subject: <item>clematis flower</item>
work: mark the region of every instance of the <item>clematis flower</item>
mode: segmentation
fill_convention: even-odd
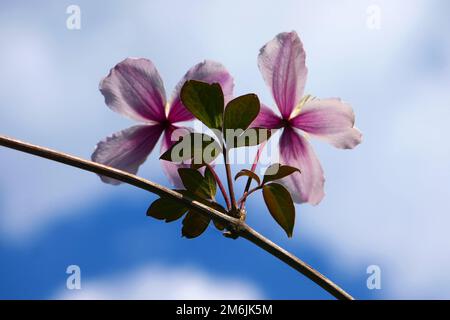
[[[307,139],[308,135],[329,143],[338,148],[345,149],[352,149],[361,142],[362,136],[361,132],[354,127],[355,116],[351,107],[337,98],[321,99],[314,99],[309,96],[303,97],[305,84],[308,72],[305,63],[305,53],[303,45],[296,32],[295,31],[288,33],[281,33],[261,48],[258,58],[258,65],[264,79],[271,91],[280,115],[276,113],[266,106],[261,106],[260,113],[253,123],[252,127],[263,127],[269,129],[283,129],[279,143],[280,162],[301,169],[301,173],[295,173],[281,181],[291,192],[295,202],[300,203],[306,202],[316,205],[324,198],[324,176],[322,167],[312,147]]]
[[[171,100],[167,102],[163,82],[157,70],[151,61],[146,59],[128,58],[116,65],[100,83],[99,88],[105,99],[105,104],[114,111],[139,122],[140,124],[118,132],[98,143],[92,157],[93,161],[135,174],[151,152],[162,134],[161,153],[164,152],[176,142],[177,138],[189,132],[189,128],[177,126],[177,123],[193,120],[194,116],[185,108],[180,99],[180,91],[184,83],[188,80],[195,80],[220,84],[226,98],[231,100],[233,89],[233,79],[226,69],[219,63],[211,61],[205,61],[194,66],[186,73],[176,87]],[[166,161],[161,161],[162,167],[172,184],[179,187],[181,183],[177,171],[180,166]],[[119,184],[119,181],[101,176],[102,181],[112,184]],[[173,137],[174,132],[177,136]]]

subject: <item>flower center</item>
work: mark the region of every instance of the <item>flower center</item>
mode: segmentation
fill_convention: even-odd
[[[288,118],[283,118],[281,122],[282,122],[282,127],[289,127],[291,126],[290,121]]]
[[[171,122],[166,118],[160,122],[161,126],[163,126],[163,128],[169,128],[171,126]]]

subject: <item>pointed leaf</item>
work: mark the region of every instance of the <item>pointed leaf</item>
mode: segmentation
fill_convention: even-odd
[[[182,86],[180,97],[185,107],[198,119],[205,124],[208,128],[222,130],[224,106],[224,96],[221,88],[218,83],[209,84],[201,81],[189,80]]]
[[[259,112],[260,108],[260,103],[257,95],[253,94],[248,94],[236,98],[229,102],[225,108],[224,117],[223,129],[224,133],[228,130],[233,130],[240,129],[244,131],[246,130],[257,116]]]
[[[206,163],[197,164],[193,163],[192,162],[190,166],[192,169],[196,169],[197,170],[202,168],[207,165],[206,164]]]
[[[263,186],[263,196],[266,204],[272,216],[277,222],[285,231],[287,233],[288,237],[292,237],[293,229],[295,221],[295,208],[290,194],[286,188],[281,185],[277,183],[271,183]]]
[[[187,190],[193,193],[193,194],[202,198],[211,199],[216,193],[212,194],[212,191],[208,182],[202,175],[199,171],[189,168],[179,168],[178,171],[179,175],[184,186]]]
[[[263,180],[263,184],[264,184],[268,182],[278,180],[286,177],[296,172],[302,173],[301,172],[298,168],[286,165],[282,165],[278,163],[276,163],[271,165],[266,169]]]
[[[208,186],[210,197],[213,198],[215,197],[217,191],[217,187],[215,178],[212,172],[209,167],[206,167],[204,174],[204,178],[205,182]]]
[[[183,220],[182,235],[183,236],[189,239],[197,237],[201,235],[207,228],[211,219],[203,215],[192,209],[191,208]]]
[[[207,204],[216,210],[222,213],[227,214],[227,212],[225,208],[218,203],[215,202],[211,202]],[[213,222],[216,228],[221,231],[225,229],[226,227],[224,224],[215,220],[213,220]]]
[[[160,157],[160,159],[173,162],[179,163],[191,160],[194,165],[200,165],[212,162],[221,152],[221,147],[211,136],[199,133],[190,133],[182,138],[182,139],[173,145],[165,152]]]
[[[174,190],[188,197],[192,200],[194,200],[204,204],[205,205],[210,207],[224,214],[228,214],[226,209],[223,206],[216,202],[209,199],[202,198],[198,196],[187,190]],[[217,229],[221,231],[225,229],[226,225],[217,221],[213,220],[214,224]]]
[[[192,193],[187,190],[180,190],[179,192],[187,196],[191,199],[197,201],[218,211],[224,214],[228,214],[227,210],[221,205],[218,203],[209,199],[207,199],[201,198]],[[221,231],[225,229],[226,225],[215,220],[213,220],[214,224],[217,229]]]
[[[244,176],[245,176],[249,177],[257,182],[258,186],[262,183],[261,182],[260,179],[258,175],[252,171],[250,170],[244,169],[242,170],[236,174],[235,179],[236,180],[241,177]]]
[[[162,198],[156,200],[152,203],[147,211],[147,215],[160,220],[164,220],[168,222],[174,221],[182,217],[184,213],[185,213],[189,210],[185,205],[170,199],[162,197]]]

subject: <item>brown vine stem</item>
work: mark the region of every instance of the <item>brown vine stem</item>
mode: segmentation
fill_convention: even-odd
[[[243,222],[220,212],[210,207],[165,187],[132,174],[110,167],[46,148],[20,141],[15,139],[0,135],[0,145],[5,147],[23,152],[58,162],[84,170],[109,177],[162,196],[168,197],[184,203],[188,206],[197,210],[203,214],[224,224],[230,229],[235,231],[240,236],[246,239],[282,261],[291,267],[307,277],[320,286],[336,298],[344,300],[353,300],[353,297],[333,282],[301,260],[295,256],[263,236]]]

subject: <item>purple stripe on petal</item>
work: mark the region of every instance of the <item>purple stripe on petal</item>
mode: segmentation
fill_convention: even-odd
[[[205,61],[196,65],[189,70],[180,81],[175,88],[169,113],[168,117],[170,122],[173,123],[192,120],[194,117],[183,105],[179,96],[182,87],[187,80],[196,80],[211,83],[219,83],[223,91],[226,103],[233,98],[233,91],[234,85],[233,78],[222,64],[208,60]]]
[[[191,132],[190,128],[171,126],[165,130],[164,133],[161,145],[161,154],[163,153],[181,138]],[[170,182],[174,187],[179,188],[184,188],[184,187],[178,173],[178,168],[185,168],[190,167],[190,163],[182,164],[177,164],[169,161],[160,160],[162,168]]]
[[[296,32],[293,31],[289,33],[279,33],[276,37],[261,48],[258,58],[258,66],[266,83],[271,90],[276,103],[283,117],[287,119],[290,115],[302,97],[307,76],[307,68],[305,64],[306,55],[301,41]]]
[[[252,122],[251,127],[256,128],[277,129],[282,128],[283,124],[281,117],[276,114],[272,109],[262,104],[261,105],[260,111],[256,119]]]
[[[314,205],[318,204],[324,196],[324,174],[320,163],[311,145],[304,137],[297,133],[294,129],[287,127],[283,131],[280,141],[280,163],[301,169],[301,173],[297,172],[279,181],[286,186],[291,193],[293,200],[297,203],[302,203],[307,202]]]
[[[155,146],[164,128],[159,125],[138,125],[116,133],[102,141],[98,143],[96,148],[91,157],[93,161],[135,174],[138,170],[139,166],[144,162]],[[100,176],[103,182],[116,185],[120,183],[119,181],[102,176]]]
[[[132,119],[146,122],[151,121],[160,122],[165,119],[165,109],[166,99],[164,87],[161,77],[153,64],[150,60],[144,59],[127,58],[115,66],[105,78],[100,82],[99,89],[105,98],[105,102],[111,109]]]
[[[292,125],[308,133],[333,145],[338,148],[347,149],[351,149],[361,143],[362,139],[362,135],[360,131],[354,127],[355,117],[352,108],[347,104],[338,99],[324,99],[322,100],[312,100],[307,102],[302,108],[299,114],[290,120]]]

